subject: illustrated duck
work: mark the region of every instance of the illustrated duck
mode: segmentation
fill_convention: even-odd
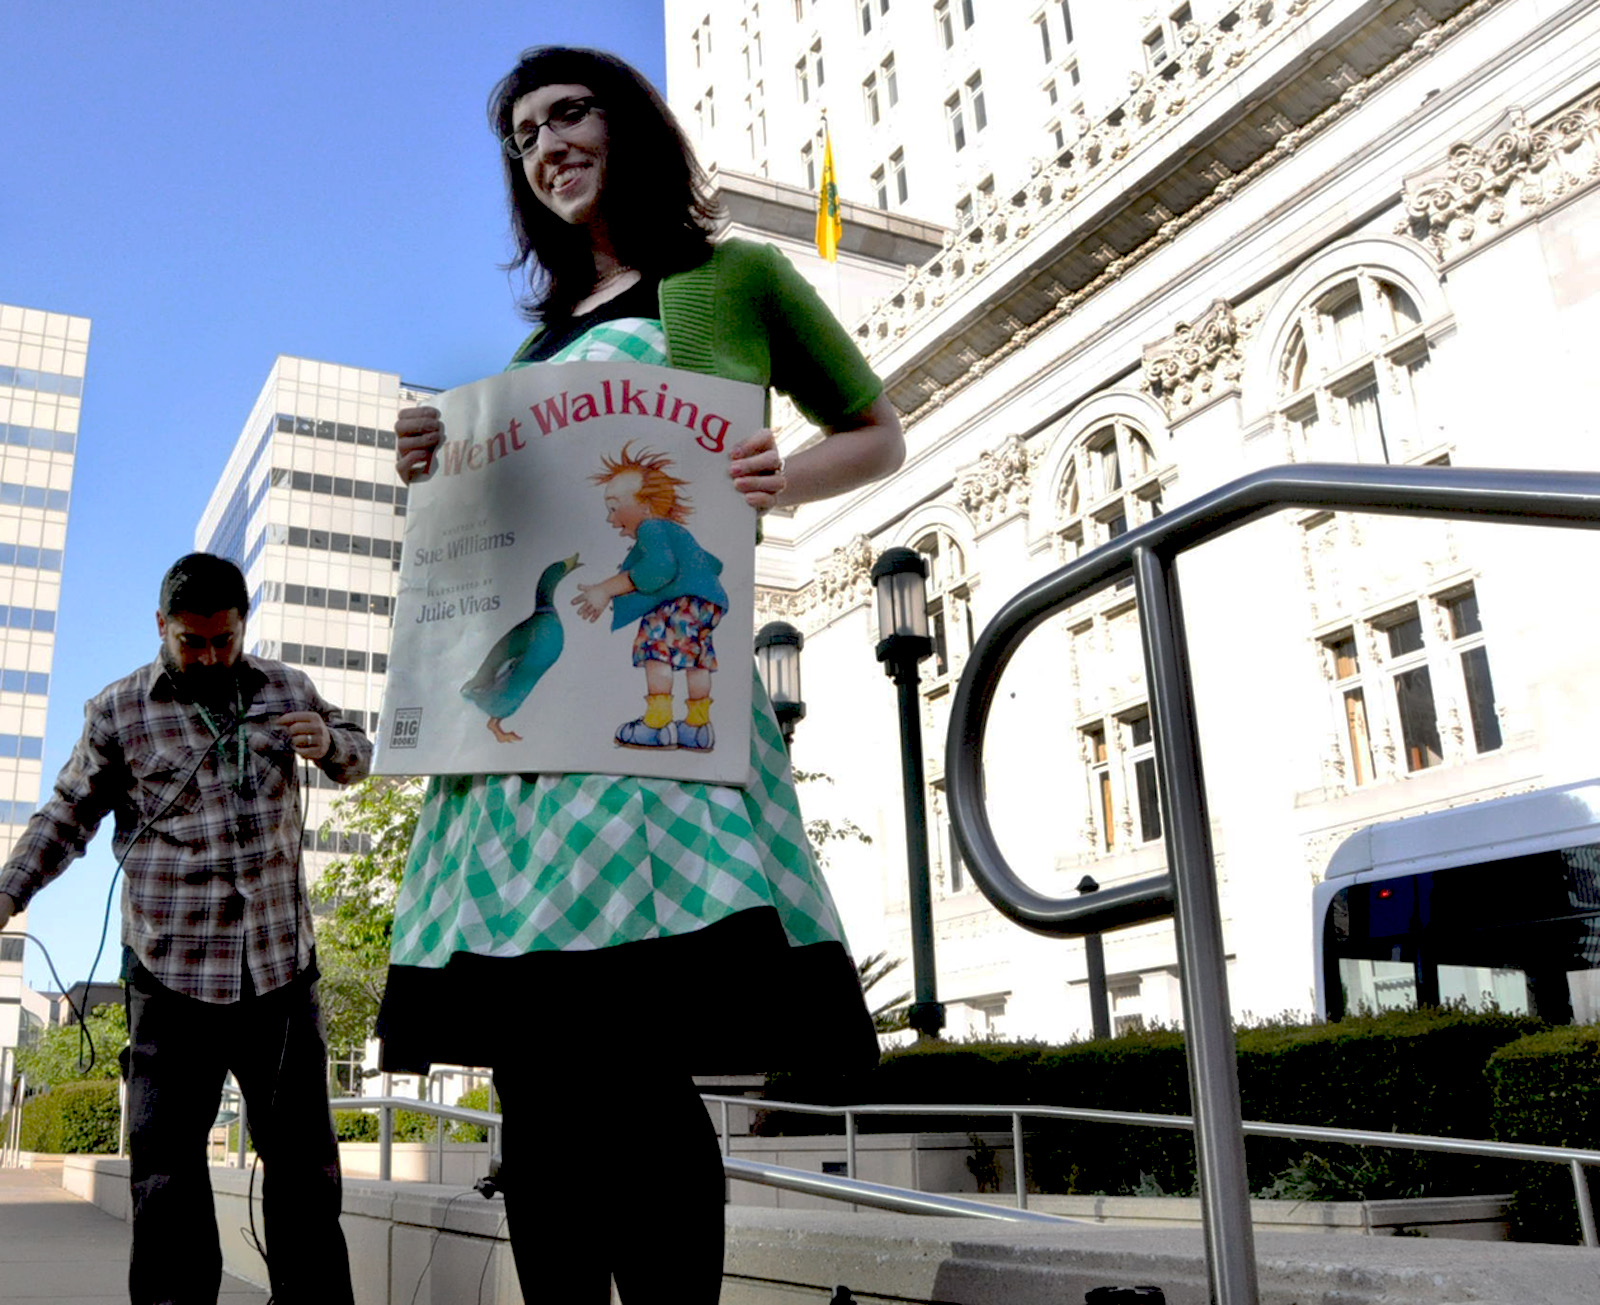
[[[564,635],[554,600],[556,587],[563,578],[581,565],[578,554],[546,566],[537,584],[536,605],[533,613],[502,636],[485,658],[475,675],[461,687],[461,694],[490,716],[486,726],[500,743],[519,742],[522,736],[501,727],[504,718],[516,712],[541,678],[557,660],[563,649]]]

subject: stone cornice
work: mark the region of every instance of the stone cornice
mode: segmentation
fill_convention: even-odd
[[[1441,264],[1453,261],[1494,236],[1522,224],[1565,197],[1600,181],[1600,93],[1592,90],[1578,100],[1530,127],[1524,110],[1513,106],[1478,140],[1455,144],[1442,164],[1404,180],[1404,216],[1396,228],[1396,234],[1412,236],[1431,249]]]
[[[859,340],[888,376],[888,394],[908,423],[917,421],[1094,296],[1416,63],[1501,0],[1371,0],[1354,4],[1332,0],[1248,0],[1210,29],[1184,28],[1185,46],[1172,78],[1136,79],[1130,98],[1048,165],[1010,203],[997,205],[926,265],[908,270],[904,286],[856,327]],[[1291,39],[1300,25],[1319,24],[1316,43],[1325,52],[1308,64],[1302,42]]]

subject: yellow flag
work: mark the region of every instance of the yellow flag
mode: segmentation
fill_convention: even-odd
[[[821,184],[819,189],[816,228],[816,245],[819,256],[830,261],[836,261],[839,242],[842,236],[842,225],[831,144],[831,136],[826,129]]]

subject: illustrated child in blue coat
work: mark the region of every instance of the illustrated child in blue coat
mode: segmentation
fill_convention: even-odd
[[[644,667],[647,691],[645,716],[622,724],[614,735],[618,746],[709,751],[715,746],[710,716],[711,675],[718,669],[711,636],[729,603],[719,578],[723,562],[703,549],[682,523],[693,510],[679,490],[689,482],[670,475],[671,458],[648,450],[633,454],[629,442],[615,459],[602,456],[603,470],[590,478],[603,488],[608,523],[634,542],[616,575],[594,585],[581,585],[572,603],[586,621],[595,622],[609,604],[613,609],[612,630],[638,621],[632,652],[633,665]],[[685,717],[673,721],[673,672],[685,673]]]

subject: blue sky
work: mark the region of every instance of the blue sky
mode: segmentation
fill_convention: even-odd
[[[509,252],[496,149],[484,121],[487,92],[525,47],[543,42],[601,46],[631,61],[664,90],[661,0],[483,1],[448,7],[407,0],[274,0],[267,4],[175,4],[167,0],[6,0],[0,41],[0,301],[91,317],[92,328],[43,765],[47,787],[77,737],[85,698],[155,655],[155,592],[166,565],[193,546],[193,528],[275,356],[282,353],[398,372],[404,379],[444,388],[494,371],[522,336],[503,262]],[[107,830],[84,859],[36,899],[28,919],[69,985],[88,972],[113,867]],[[38,951],[30,948],[24,974],[34,988],[54,987]],[[116,974],[115,926],[97,978]]]

